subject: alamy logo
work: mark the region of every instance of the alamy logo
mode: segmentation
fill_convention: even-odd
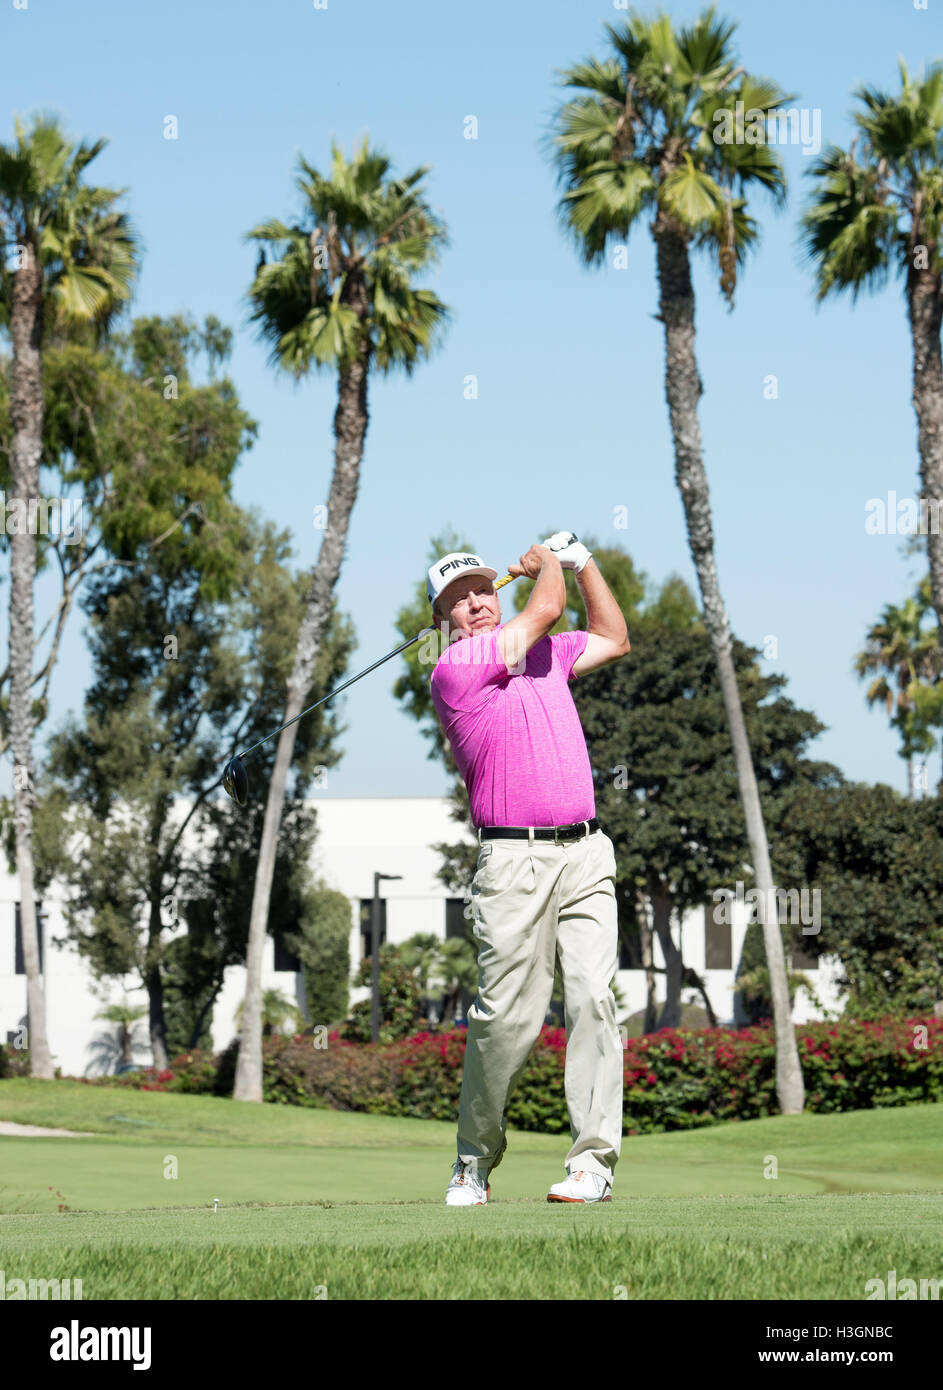
[[[803,935],[818,934],[821,926],[821,889],[811,889],[811,912],[809,888],[784,890],[773,886],[765,897],[765,921],[772,921],[774,912],[779,923],[803,924]],[[734,904],[748,905],[747,925],[758,925],[761,921],[759,910],[764,904],[763,890],[752,888],[744,891],[744,883],[738,879],[735,891],[725,888],[714,890],[712,895],[716,905],[713,910],[713,921],[719,925],[731,925],[733,921],[731,909]]]
[[[713,114],[714,129],[712,133],[715,144],[759,145],[795,144],[800,145],[804,156],[817,155],[821,149],[821,108],[746,108],[743,100],[737,100],[732,111],[728,108],[717,108]]]
[[[867,1301],[878,1300],[939,1300],[943,1280],[932,1278],[920,1278],[918,1290],[917,1280],[911,1278],[897,1279],[896,1270],[889,1270],[887,1274],[887,1282],[880,1278],[869,1279],[864,1287]]]
[[[6,1278],[4,1270],[0,1269],[0,1301],[33,1301],[82,1299],[82,1281],[79,1277],[73,1280],[68,1279]]]
[[[0,492],[0,530],[8,534],[59,535],[65,544],[71,545],[76,544],[83,538],[83,500],[71,498],[8,498],[4,492]]]
[[[134,1370],[149,1370],[151,1363],[151,1327],[80,1327],[78,1320],[73,1319],[68,1327],[62,1326],[51,1329],[50,1359],[56,1361],[132,1361]]]

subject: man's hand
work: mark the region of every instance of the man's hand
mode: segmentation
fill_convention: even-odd
[[[561,531],[546,539],[542,544],[556,554],[562,568],[573,570],[579,573],[591,557],[591,553],[586,546],[579,542],[574,533],[567,531]]]
[[[508,573],[515,577],[525,576],[532,579],[537,579],[541,569],[547,558],[548,546],[534,544],[520,558],[520,565],[508,565]]]

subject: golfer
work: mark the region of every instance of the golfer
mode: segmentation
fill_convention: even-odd
[[[630,650],[625,619],[588,550],[566,531],[530,548],[508,572],[536,580],[524,611],[504,623],[493,583],[498,573],[471,553],[446,554],[429,569],[427,588],[436,627],[447,639],[431,676],[431,698],[465,785],[480,847],[470,897],[478,948],[478,994],[469,1014],[455,1164],[446,1195],[446,1205],[484,1205],[490,1192],[489,1178],[506,1149],[506,1105],[545,1019],[551,999],[555,959],[559,955],[565,993],[566,1058],[565,1091],[573,1140],[565,1161],[568,1177],[550,1188],[549,1202],[608,1201],[621,1146],[623,1056],[611,985],[617,966],[616,862],[611,839],[597,826],[592,775],[585,740],[568,681],[625,656]],[[565,609],[564,569],[573,569],[586,607],[587,629],[548,635]]]

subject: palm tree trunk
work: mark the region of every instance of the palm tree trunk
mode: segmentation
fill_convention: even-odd
[[[329,618],[332,595],[340,571],[352,510],[357,497],[361,459],[368,423],[367,392],[369,343],[365,343],[362,353],[353,364],[340,370],[337,408],[335,414],[335,461],[328,507],[328,523],[314,571],[299,635],[283,723],[300,714],[312,681],[321,640]],[[298,724],[281,732],[267,801],[253,895],[247,951],[247,980],[233,1098],[246,1101],[262,1101],[262,1070],[261,969],[279,829],[284,802],[288,770],[293,751]]]
[[[160,915],[161,887],[158,883],[151,892],[150,917],[143,978],[149,1001],[149,1036],[153,1057],[153,1066],[159,1069],[166,1069],[168,1062],[166,1028],[163,1003],[163,986],[159,960],[161,938],[163,927]]]
[[[648,897],[639,889],[636,895],[638,923],[640,932],[642,964],[645,972],[646,992],[646,1001],[643,1025],[643,1033],[647,1034],[655,1031],[657,1016],[656,986],[653,944],[654,933],[648,917]]]
[[[36,541],[23,517],[11,537],[10,666],[9,726],[14,762],[13,788],[17,870],[20,883],[22,941],[27,984],[28,1036],[32,1077],[53,1079],[54,1069],[47,1039],[45,997],[40,972],[32,848],[33,782],[32,751],[33,722],[31,693],[34,640],[33,590],[36,565]],[[13,350],[10,397],[11,424],[13,428],[11,479],[13,496],[28,509],[30,499],[38,498],[43,416],[41,353],[43,311],[42,270],[32,245],[23,246],[21,263],[13,279],[13,297],[10,327]]]
[[[652,893],[653,923],[665,961],[666,979],[666,1000],[657,1024],[658,1028],[677,1028],[681,1021],[681,996],[683,973],[682,951],[675,945],[671,935],[671,900],[656,890]]]
[[[718,1028],[718,1021],[714,1011],[703,980],[693,968],[685,965],[683,973],[683,983],[687,986],[693,987],[700,993],[702,1001],[708,1020],[708,1028]]]
[[[761,917],[773,1000],[776,1047],[776,1079],[778,1104],[783,1114],[801,1113],[804,1105],[804,1088],[787,986],[782,937],[778,922],[766,833],[733,662],[731,637],[716,570],[708,482],[704,467],[697,404],[703,389],[695,357],[694,299],[686,237],[660,212],[653,227],[660,295],[660,317],[666,332],[666,392],[675,451],[676,477],[684,508],[690,548],[698,578],[705,618],[714,650],[730,731],[756,884],[761,894]]]
[[[913,262],[915,257],[912,253],[908,261],[907,295],[913,354],[913,398],[918,424],[918,449],[920,457],[921,502],[928,502],[927,544],[932,597],[939,624],[943,630],[943,519],[940,514],[943,510],[943,364],[941,360],[941,324],[943,320],[943,286],[940,275],[928,269],[914,269]],[[913,239],[922,244],[924,239],[918,226],[914,228]]]

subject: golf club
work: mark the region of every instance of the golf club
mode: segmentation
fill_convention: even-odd
[[[232,757],[225,767],[222,780],[224,788],[230,797],[240,806],[246,806],[248,797],[248,779],[243,760],[266,742],[280,734],[283,730],[344,690],[378,667],[417,642],[428,629],[423,628],[420,632],[301,712],[243,752]],[[493,584],[495,592],[517,576],[507,575]]]

